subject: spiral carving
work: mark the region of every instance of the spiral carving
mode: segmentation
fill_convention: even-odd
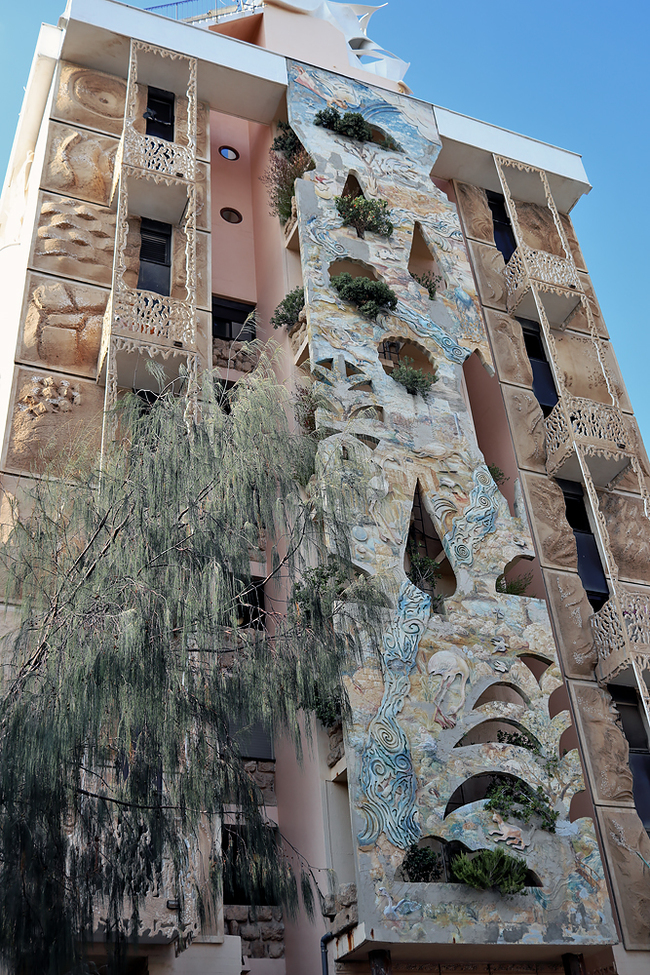
[[[463,515],[453,520],[452,527],[442,541],[452,564],[472,565],[473,559],[473,546],[486,535],[495,531],[500,495],[497,487],[485,465],[482,465],[472,473],[475,486],[470,493],[470,502]]]

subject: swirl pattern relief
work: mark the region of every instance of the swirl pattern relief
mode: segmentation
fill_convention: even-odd
[[[500,493],[486,466],[482,465],[473,472],[475,486],[470,493],[470,502],[462,516],[454,519],[451,530],[445,535],[443,542],[450,559],[456,564],[472,565],[474,555],[473,549],[476,542],[495,530],[500,498]]]
[[[410,687],[410,674],[414,668],[420,639],[429,619],[431,598],[406,580],[400,590],[396,618],[383,637],[382,659],[385,686],[381,704],[368,729],[368,737],[361,756],[360,791],[363,797],[360,807],[366,826],[357,838],[361,846],[374,844],[382,831],[391,843],[402,849],[417,841],[421,832],[417,819],[416,798],[416,779],[407,738],[397,720]]]

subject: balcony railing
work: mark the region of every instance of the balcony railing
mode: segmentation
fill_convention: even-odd
[[[126,125],[124,135],[122,160],[125,165],[163,176],[190,181],[195,180],[195,155],[192,147],[184,146],[152,136],[141,134],[134,130],[131,125]]]
[[[509,312],[514,310],[520,302],[525,292],[529,290],[531,281],[568,290],[580,289],[577,273],[572,261],[543,251],[533,249],[522,243],[517,247],[505,267],[504,273],[508,295],[507,303]]]
[[[634,655],[650,656],[650,592],[623,590],[618,589],[617,599],[610,599],[590,620],[594,645],[598,654],[597,674],[600,680],[606,680],[612,677],[616,671],[632,664]]]
[[[599,458],[598,480],[606,483],[619,473],[629,462],[628,434],[620,410],[588,399],[564,395],[559,401],[545,421],[547,458],[547,470],[550,475],[557,473],[577,446]]]
[[[263,6],[263,0],[177,0],[177,1],[145,8],[148,12],[152,12],[178,21],[191,22],[220,17],[236,13],[240,13]]]
[[[163,340],[169,343],[181,343],[184,348],[193,348],[196,341],[195,312],[192,304],[152,292],[151,291],[124,289],[116,290],[113,297],[111,331],[115,334],[134,336],[151,341]]]

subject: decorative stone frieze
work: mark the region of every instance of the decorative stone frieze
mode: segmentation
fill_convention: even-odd
[[[627,950],[648,949],[648,919],[650,915],[650,887],[648,880],[650,857],[650,840],[635,810],[629,809],[610,809],[599,805],[596,810],[600,831],[610,867],[610,879],[620,908],[618,913],[623,935],[623,943]]]
[[[504,276],[505,266],[502,254],[495,247],[469,240],[468,244],[473,264],[477,277],[477,281],[480,298],[485,305],[505,312],[507,298],[506,281]]]
[[[111,285],[115,231],[115,214],[110,210],[91,204],[49,193],[42,193],[36,235],[32,252],[31,264],[36,269],[62,276],[107,286]]]
[[[650,584],[650,523],[643,498],[613,493],[600,493],[599,506],[608,528],[609,542],[614,560],[618,568],[619,578],[624,581]]]
[[[492,215],[488,204],[485,189],[464,183],[454,183],[455,187],[458,205],[467,237],[490,244],[495,246]]]
[[[607,690],[595,683],[571,682],[570,692],[574,705],[593,799],[595,803],[634,807],[632,775],[629,766],[629,747],[621,726],[617,711]]]
[[[110,202],[115,160],[118,144],[116,139],[63,124],[51,122],[41,185],[44,189],[70,195],[78,199],[107,206]]]
[[[597,653],[590,624],[593,611],[577,574],[545,570],[544,574],[551,613],[555,623],[555,633],[563,665],[563,672],[568,677],[595,680],[594,670],[597,660]]]
[[[516,384],[532,388],[532,370],[525,346],[521,324],[506,314],[486,310],[485,315],[501,382]]]
[[[546,436],[543,413],[532,391],[503,385],[502,389],[511,432],[515,446],[517,461],[520,468],[541,472],[546,472]]]
[[[559,216],[571,253],[574,263],[579,271],[586,271],[587,269],[573,225],[570,216],[564,213],[560,213]]]
[[[57,91],[53,108],[53,116],[76,125],[118,136],[122,133],[126,92],[126,82],[122,79],[96,70],[66,62],[61,62],[59,73]]]
[[[547,478],[527,473],[523,479],[533,518],[533,530],[537,538],[539,555],[542,565],[551,567],[577,570],[577,549],[574,535],[566,520],[564,496],[558,485]]]
[[[555,224],[553,213],[548,207],[542,207],[535,203],[515,201],[515,205],[520,232],[524,243],[533,251],[541,252],[561,258],[565,257],[563,245]]]

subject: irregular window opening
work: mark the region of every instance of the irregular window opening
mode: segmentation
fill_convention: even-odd
[[[444,289],[446,285],[444,275],[440,266],[431,251],[425,239],[420,223],[416,221],[414,227],[408,264],[408,270],[411,275],[428,293],[431,300],[435,298],[437,292]]]
[[[429,357],[426,351],[418,344],[398,336],[391,336],[381,340],[378,345],[378,354],[380,362],[385,372],[390,375],[396,365],[400,363],[409,364],[412,368],[421,370],[424,375],[431,376],[436,376],[436,367]]]
[[[459,740],[454,747],[458,748],[476,744],[499,743],[499,734],[504,735],[519,734],[530,740],[532,745],[539,744],[536,738],[521,724],[513,720],[497,719],[489,719],[476,725]]]
[[[529,669],[537,681],[539,683],[543,675],[550,665],[550,662],[539,656],[532,654],[523,654],[518,656],[518,659],[522,661]]]
[[[633,778],[633,794],[636,809],[645,829],[650,831],[650,749],[648,731],[640,699],[636,688],[617,684],[609,684],[608,689],[619,715],[622,729],[629,746],[629,765]]]
[[[212,295],[212,332],[213,338],[218,338],[230,341],[253,341],[256,336],[256,326],[254,318],[255,305],[244,303]]]
[[[553,691],[549,697],[548,704],[549,717],[552,719],[557,715],[565,711],[570,711],[570,705],[566,687],[563,683]]]
[[[421,839],[418,843],[411,846],[396,874],[396,879],[413,883],[447,883],[454,882],[451,864],[455,857],[463,853],[467,854],[471,853],[470,849],[460,841],[448,841],[442,838],[434,836],[429,836]]]
[[[265,629],[265,612],[264,579],[253,577],[244,591],[237,597],[238,617],[238,627],[245,629]]]
[[[516,776],[493,772],[480,773],[465,780],[452,794],[446,806],[444,816],[445,818],[458,809],[465,805],[479,801],[485,798],[489,788],[495,780],[523,781]]]
[[[443,608],[442,598],[453,595],[456,590],[456,579],[430,515],[423,501],[423,492],[419,480],[415,488],[411,515],[411,519],[404,557],[405,572],[414,585],[432,596],[432,608],[434,612],[442,612]]]
[[[169,141],[174,141],[174,112],[175,96],[173,92],[168,91],[149,86],[147,98],[147,107],[143,117],[146,122],[146,135]]]
[[[522,706],[527,708],[528,704],[522,693],[513,684],[499,681],[492,684],[487,688],[482,693],[474,705],[474,710],[486,704],[493,702],[501,702],[513,704],[517,706]]]
[[[585,502],[583,484],[558,478],[556,480],[563,493],[565,502],[566,517],[575,537],[577,550],[578,574],[594,612],[598,611],[609,599],[609,588],[602,564],[595,536],[592,530],[587,508]]]
[[[347,178],[341,195],[344,197],[350,197],[354,199],[365,196],[356,176],[352,173],[349,173]]]
[[[532,568],[527,564],[534,560],[518,556],[507,565],[501,575],[497,577],[495,584],[495,591],[502,594],[520,596],[532,596],[529,590],[533,582],[534,574]]]
[[[137,286],[138,290],[150,291],[163,296],[169,296],[170,290],[172,226],[169,224],[143,217],[141,221],[140,233],[141,237],[140,254],[140,265]]]
[[[261,883],[255,883],[254,865],[251,861],[247,826],[223,825],[221,836],[222,861],[223,869],[223,905],[235,905],[276,906],[276,900]]]
[[[517,245],[503,195],[487,189],[486,193],[488,205],[492,214],[494,238],[496,246],[503,256],[505,263],[509,261]]]
[[[365,277],[372,280],[378,280],[378,276],[374,269],[366,265],[361,263],[343,259],[333,262],[329,267],[329,275],[330,279],[342,273],[348,273],[353,277]]]
[[[551,368],[544,345],[539,323],[533,320],[521,318],[516,318],[521,326],[526,350],[533,374],[533,392],[546,418],[558,402],[558,396]]]

